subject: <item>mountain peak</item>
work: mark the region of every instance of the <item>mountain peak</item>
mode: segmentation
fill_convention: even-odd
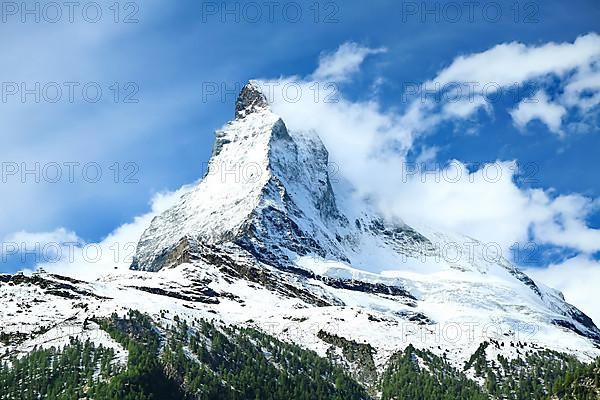
[[[585,340],[586,346],[596,346],[600,341],[600,332],[590,319],[550,289],[537,284],[503,257],[492,259],[485,252],[486,246],[460,235],[420,227],[414,228],[399,222],[387,220],[367,202],[353,198],[351,185],[341,178],[330,180],[328,153],[317,132],[289,131],[282,119],[270,110],[266,97],[256,82],[250,81],[242,90],[236,103],[236,119],[227,123],[216,134],[215,146],[205,178],[172,207],[155,217],[141,236],[130,269],[140,271],[169,271],[177,267],[198,267],[197,273],[218,287],[224,282],[239,280],[240,298],[248,287],[241,281],[247,280],[258,283],[274,293],[288,293],[290,298],[325,308],[329,306],[344,307],[354,314],[354,306],[386,314],[385,321],[407,321],[428,324],[451,322],[454,316],[461,321],[475,321],[483,327],[492,323],[508,332],[519,332],[519,326],[543,327],[536,339],[555,349],[556,337]],[[259,297],[260,307],[264,307],[263,294],[251,293],[248,303]],[[357,325],[351,323],[345,326],[353,332]],[[390,331],[386,322],[385,338]]]
[[[256,81],[250,80],[242,89],[236,101],[236,113],[235,115],[236,119],[241,119],[254,112],[268,109],[269,105],[267,99],[262,90]]]

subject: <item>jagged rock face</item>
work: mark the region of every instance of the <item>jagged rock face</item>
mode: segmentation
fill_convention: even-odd
[[[302,255],[311,254],[343,260],[347,260],[334,233],[337,228],[347,226],[348,222],[338,210],[328,174],[328,152],[316,135],[308,133],[290,133],[282,120],[269,109],[264,96],[253,83],[249,83],[242,91],[236,104],[236,119],[217,132],[215,143],[207,174],[197,188],[183,197],[180,203],[155,219],[140,240],[132,269],[155,271],[170,265],[178,258],[169,254],[177,251],[183,237],[211,244],[229,242],[236,243],[264,260],[286,260],[288,251]]]
[[[226,250],[235,257],[249,259],[259,268],[275,268],[307,281],[315,280],[331,288],[382,296],[391,295],[408,301],[418,315],[429,321],[444,320],[450,312],[462,320],[479,319],[478,313],[489,313],[511,329],[518,329],[520,312],[532,321],[566,329],[600,342],[600,332],[589,318],[565,301],[558,292],[537,284],[504,258],[491,260],[484,255],[482,245],[472,247],[478,242],[463,236],[407,226],[401,222],[390,222],[383,218],[365,202],[349,202],[346,195],[339,202],[334,193],[351,192],[339,182],[333,187],[328,171],[328,153],[316,133],[290,131],[280,117],[272,112],[258,85],[251,81],[243,89],[236,103],[236,118],[217,132],[207,174],[195,188],[182,197],[178,204],[155,218],[140,239],[131,269],[154,272],[207,258],[207,248]],[[448,261],[443,253],[447,244],[458,247],[464,257]],[[327,304],[346,304],[338,299]],[[383,275],[378,273],[388,270],[394,272]]]
[[[297,256],[316,256],[321,258],[351,263],[363,237],[389,247],[393,253],[414,255],[429,247],[428,240],[403,224],[390,226],[379,217],[365,214],[353,217],[354,224],[338,207],[328,172],[328,151],[314,132],[290,132],[283,121],[269,109],[266,98],[255,83],[250,82],[243,89],[236,103],[236,119],[217,132],[208,172],[200,184],[182,198],[180,203],[156,218],[140,239],[132,269],[154,271],[180,263],[181,241],[186,238],[210,244],[232,242],[254,255],[259,261],[282,267],[292,263]]]
[[[268,109],[268,101],[258,85],[255,82],[251,81],[246,85],[245,85],[237,99],[235,109],[236,110],[235,115],[236,119],[240,119],[251,113]]]

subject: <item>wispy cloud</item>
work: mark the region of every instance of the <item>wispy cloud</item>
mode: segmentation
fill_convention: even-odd
[[[371,48],[363,46],[353,42],[346,42],[339,47],[336,51],[329,53],[326,52],[321,54],[318,67],[311,76],[315,81],[325,81],[338,82],[350,79],[352,75],[358,72],[361,65],[366,57],[373,54],[383,53],[388,50],[384,48]]]
[[[550,131],[560,136],[565,135],[561,128],[563,119],[567,113],[566,108],[561,105],[554,103],[550,101],[547,94],[542,89],[532,97],[521,101],[510,113],[515,124],[519,129],[524,130],[529,122],[537,119],[544,123]]]

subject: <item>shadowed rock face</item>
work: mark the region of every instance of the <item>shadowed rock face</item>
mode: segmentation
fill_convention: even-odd
[[[255,82],[251,81],[245,85],[237,99],[235,107],[235,119],[241,119],[245,117],[249,114],[258,110],[263,110],[268,108],[268,101],[258,85]]]

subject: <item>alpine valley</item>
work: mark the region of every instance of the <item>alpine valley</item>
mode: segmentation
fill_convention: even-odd
[[[182,197],[176,205],[154,218],[140,239],[129,271],[111,273],[91,282],[49,273],[0,275],[0,399],[542,399],[600,399],[600,331],[589,317],[567,302],[560,292],[534,281],[501,256],[490,256],[488,248],[473,238],[384,218],[368,200],[358,198],[351,185],[339,176],[331,177],[327,151],[316,132],[289,131],[284,121],[272,111],[258,83],[251,81],[244,87],[235,104],[235,118],[217,132],[208,171],[200,183]]]

